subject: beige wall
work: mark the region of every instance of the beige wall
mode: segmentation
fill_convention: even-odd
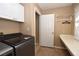
[[[7,34],[13,33],[20,32],[20,26],[18,22],[9,21],[7,20],[0,19],[0,32],[4,32],[2,33]]]
[[[35,18],[35,12],[38,12],[40,14],[39,10],[38,9],[35,5],[36,4],[29,3],[23,4],[24,6],[24,22],[25,23],[21,24],[21,31],[22,33],[31,35],[35,36],[36,34],[35,35],[36,30],[35,27],[36,29],[35,21],[36,23]]]
[[[59,47],[63,47],[63,45],[59,37],[59,35],[63,33],[64,34],[73,34],[73,22],[72,20],[70,24],[62,24],[63,20],[66,20],[65,16],[66,17],[67,17],[71,15],[72,15],[71,17],[67,18],[70,22],[71,18],[73,20],[73,6],[66,6],[68,7],[63,7],[49,10],[42,11],[42,14],[52,14],[50,13],[55,14],[55,31],[54,35],[55,33],[55,38],[54,43],[55,41],[55,46]]]
[[[27,4],[22,4],[24,7],[24,23],[20,23],[12,21],[0,19],[0,32],[4,32],[6,34],[11,33],[22,32],[24,34],[34,35],[34,4],[26,3]]]
[[[32,35],[32,26],[33,14],[33,7],[32,6],[34,5],[30,4],[26,3],[28,4],[24,4],[24,22],[25,23],[21,24],[21,31],[23,34],[27,34]]]
[[[11,33],[22,32],[23,34],[27,34],[35,36],[36,28],[35,30],[36,27],[35,22],[36,24],[35,17],[35,12],[38,12],[40,14],[39,10],[38,9],[35,4],[30,3],[21,4],[24,6],[24,23],[20,23],[12,21],[0,19],[0,32],[4,32],[6,34]]]

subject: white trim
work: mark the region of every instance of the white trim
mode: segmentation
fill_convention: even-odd
[[[54,48],[63,49],[67,49],[64,47],[54,46]]]
[[[53,48],[61,49],[65,49],[67,48],[56,46],[51,47],[43,46],[39,46],[42,47]]]

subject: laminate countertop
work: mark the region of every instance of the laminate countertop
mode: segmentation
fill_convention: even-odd
[[[62,41],[65,45],[69,51],[73,56],[79,56],[79,40],[76,40],[74,36],[72,35],[67,35],[61,34],[60,37]]]
[[[13,52],[13,48],[9,46],[8,45],[1,42],[0,43],[0,56],[5,56],[12,52]]]

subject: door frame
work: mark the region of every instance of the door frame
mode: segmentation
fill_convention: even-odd
[[[33,23],[35,24],[32,25],[34,29],[32,32],[34,37],[35,37],[35,46],[36,44],[36,12],[40,17],[41,13],[40,11],[36,6],[34,9],[34,22]]]
[[[39,33],[38,33],[38,40],[37,38],[37,23],[38,21],[38,26],[39,28],[39,22],[40,18],[39,18],[40,16],[37,12],[35,14],[36,18],[35,22],[36,20],[36,26],[35,24],[36,28],[35,27],[36,32],[35,35],[36,33],[36,45],[37,43],[37,39],[38,41],[38,45],[39,43]],[[37,15],[38,17],[39,19],[37,19]],[[38,27],[38,31],[39,32],[39,29]]]

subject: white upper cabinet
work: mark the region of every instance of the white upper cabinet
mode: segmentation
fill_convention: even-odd
[[[24,22],[24,7],[18,3],[0,3],[0,18],[3,18],[11,20],[20,22]]]
[[[0,18],[13,19],[11,18],[13,17],[10,18],[9,15],[10,17],[9,13],[9,9],[11,8],[8,8],[9,6],[5,4],[1,3],[0,4]]]

